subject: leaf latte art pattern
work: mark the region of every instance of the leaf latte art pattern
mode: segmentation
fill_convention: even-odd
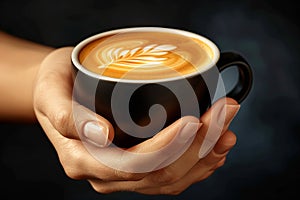
[[[155,65],[160,65],[169,58],[165,56],[169,53],[169,52],[177,48],[176,46],[167,44],[159,45],[155,44],[151,44],[144,47],[138,47],[131,49],[126,49],[122,47],[116,48],[112,48],[107,51],[103,52],[99,52],[97,57],[99,64],[98,68],[105,68],[110,65],[118,66],[146,68]]]
[[[153,31],[149,32],[145,31],[131,31],[107,35],[94,40],[86,45],[81,51],[79,55],[80,63],[88,70],[98,75],[113,78],[131,80],[153,80],[177,77],[197,72],[199,66],[204,66],[208,64],[210,60],[210,56],[208,54],[209,50],[204,43],[195,39],[178,34],[174,34],[166,32],[157,32]]]

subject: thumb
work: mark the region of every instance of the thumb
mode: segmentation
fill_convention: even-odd
[[[74,126],[81,140],[94,144],[95,146],[102,147],[109,146],[113,139],[114,135],[114,130],[112,126],[109,121],[99,115],[98,115],[85,107],[75,102],[73,102],[73,108],[72,110]]]
[[[220,137],[228,128],[231,122],[234,118],[238,111],[240,107],[240,106],[235,100],[231,98],[225,97],[226,98],[222,98],[215,102],[213,106],[200,118],[200,120],[203,124],[200,131],[202,136],[203,135],[204,135],[203,144],[202,142],[201,148],[199,152],[199,157],[202,158],[206,156],[213,148],[216,143]]]
[[[40,67],[35,84],[34,93],[34,108],[38,119],[50,140],[54,140],[58,137],[54,135],[58,132],[63,136],[67,138],[83,139],[98,146],[108,146],[113,137],[114,132],[111,124],[107,120],[84,107],[73,101],[72,96],[73,81],[72,76],[72,67],[70,59],[71,53],[73,48],[69,47],[65,47],[56,50],[51,53],[45,58]],[[57,131],[50,131],[51,127]]]

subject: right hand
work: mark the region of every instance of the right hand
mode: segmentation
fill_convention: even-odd
[[[133,191],[146,194],[177,194],[183,191],[192,184],[208,178],[217,168],[223,165],[230,149],[235,145],[236,137],[228,128],[239,107],[236,101],[228,98],[218,101],[199,119],[188,116],[178,120],[152,138],[124,151],[133,153],[137,156],[125,156],[114,148],[108,146],[114,135],[113,127],[107,120],[76,103],[72,99],[72,92],[73,82],[71,74],[71,68],[70,55],[73,48],[69,47],[55,50],[45,58],[38,73],[34,90],[34,109],[38,120],[49,139],[55,148],[61,163],[67,175],[73,179],[86,179],[98,193],[109,193],[119,191]],[[110,159],[112,163],[117,163],[119,168],[110,167],[104,163],[98,161],[85,146],[86,141],[93,152]],[[83,113],[74,124],[72,105],[76,106]],[[209,132],[221,132],[213,137],[205,137]],[[224,117],[225,123],[220,124],[218,119]],[[163,148],[165,149],[164,153],[157,153]],[[128,172],[119,169],[132,169]],[[153,169],[148,171],[140,169]],[[180,151],[186,149],[185,153]]]

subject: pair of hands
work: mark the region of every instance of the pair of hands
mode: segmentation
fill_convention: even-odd
[[[123,171],[100,162],[88,151],[81,139],[91,136],[87,141],[92,141],[96,139],[84,126],[89,120],[88,116],[95,114],[75,103],[81,109],[85,112],[90,113],[80,119],[83,126],[77,127],[74,121],[72,93],[73,82],[70,57],[73,47],[65,47],[54,51],[45,58],[40,67],[35,84],[34,93],[34,109],[38,120],[56,150],[61,163],[67,175],[73,179],[87,179],[96,192],[107,193],[119,191],[132,191],[145,194],[179,194],[192,184],[206,179],[224,164],[227,154],[236,142],[236,136],[229,128],[230,123],[240,108],[235,100],[228,98],[223,98],[219,100],[199,119],[189,116],[183,117],[172,124],[153,137],[135,146],[125,150],[137,156],[129,157],[116,155],[115,147],[109,147],[108,145],[114,134],[113,128],[107,120],[97,115],[98,122],[101,126],[103,135],[98,138],[103,147],[94,146],[94,151],[103,154],[122,167],[131,166],[132,171]],[[170,151],[164,154],[157,153],[162,147]],[[179,153],[186,143],[190,144],[185,152]],[[155,170],[143,171],[137,171],[145,166]]]

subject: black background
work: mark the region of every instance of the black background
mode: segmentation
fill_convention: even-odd
[[[225,165],[205,181],[193,185],[179,196],[149,196],[124,192],[105,195],[95,193],[86,181],[76,181],[68,178],[64,173],[56,155],[55,150],[38,124],[7,123],[3,121],[0,125],[1,135],[1,193],[5,200],[15,196],[28,197],[37,197],[41,199],[109,199],[201,199],[205,200],[226,199],[238,200],[251,199],[287,199],[297,195],[300,179],[300,124],[299,115],[300,111],[299,42],[299,33],[298,6],[292,1],[227,1],[195,1],[190,0],[180,1],[160,0],[144,1],[119,1],[111,0],[107,2],[86,0],[82,1],[33,1],[8,1],[0,0],[0,25],[3,30],[26,39],[55,47],[74,45],[81,40],[90,35],[107,30],[123,27],[136,26],[162,26],[180,28],[201,34],[209,38],[217,44],[221,51],[236,51],[242,54],[253,68],[254,76],[254,83],[252,91],[246,100],[242,103],[240,111],[230,127],[238,136],[237,144],[229,155]]]

